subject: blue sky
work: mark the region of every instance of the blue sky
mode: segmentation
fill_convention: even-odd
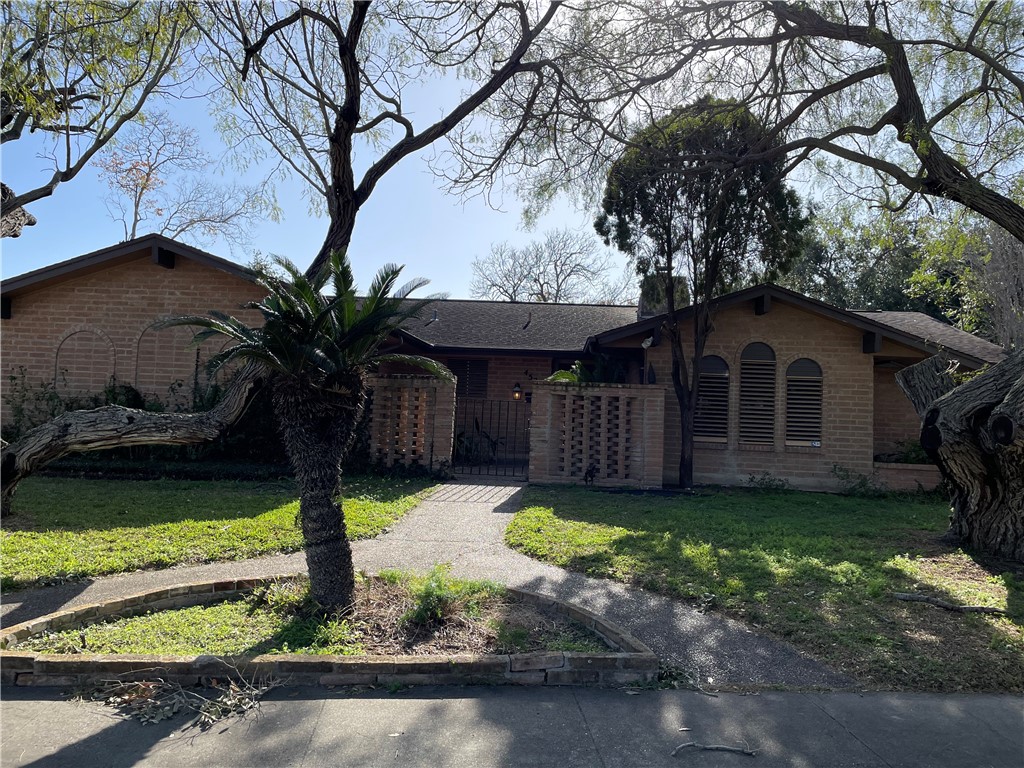
[[[575,211],[568,203],[556,204],[531,232],[522,230],[520,202],[509,192],[501,202],[503,210],[494,210],[479,196],[465,201],[444,193],[428,168],[424,157],[408,156],[381,181],[358,217],[350,253],[359,286],[366,286],[377,268],[388,261],[406,265],[403,278],[424,277],[431,281],[428,292],[444,292],[455,298],[469,298],[472,259],[487,254],[492,244],[503,240],[522,245],[540,236],[547,228],[566,227],[592,231],[592,213]],[[102,200],[107,190],[92,168],[87,168],[72,181],[59,186],[53,196],[28,206],[40,223],[25,230],[21,238],[0,240],[3,278],[10,277],[117,243],[123,238],[121,224],[111,219]],[[252,247],[266,254],[281,254],[304,266],[321,246],[328,220],[309,215],[299,180],[274,179],[282,216],[281,222],[266,221],[253,232]],[[23,139],[2,146],[2,173],[4,181],[19,191],[38,185],[50,176],[48,161],[37,156],[42,146]],[[176,119],[199,130],[210,153],[220,155],[224,151],[199,101],[171,106]],[[237,250],[233,255],[224,243],[206,247],[218,256],[245,263],[250,255]]]

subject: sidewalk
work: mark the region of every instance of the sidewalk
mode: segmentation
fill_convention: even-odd
[[[7,689],[0,707],[2,768],[159,766],[246,767],[322,766],[529,767],[591,767],[726,766],[825,768],[896,766],[930,768],[1019,768],[1024,762],[1024,700],[1017,697],[980,695],[762,693],[757,695],[723,694],[714,699],[693,691],[643,691],[637,695],[606,689],[483,687],[422,687],[391,694],[379,690],[363,694],[308,688],[274,690],[256,714],[220,722],[207,732],[185,728],[180,718],[151,725],[120,719],[113,709],[91,702],[70,702],[47,690]],[[673,758],[672,749],[687,741],[754,748],[758,756],[688,749]]]

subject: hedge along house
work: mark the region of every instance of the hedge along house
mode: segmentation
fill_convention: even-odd
[[[838,488],[841,474],[875,476],[893,490],[932,487],[939,481],[936,468],[875,460],[893,457],[906,443],[916,443],[920,428],[918,416],[896,383],[895,373],[942,350],[970,371],[1002,359],[1002,348],[918,312],[845,311],[773,285],[762,285],[727,295],[714,302],[712,331],[705,349],[695,425],[695,478],[697,482],[736,485],[766,473],[801,488],[823,490]],[[679,408],[670,380],[671,350],[660,334],[666,318],[662,314],[593,336],[586,350],[633,358],[639,349],[643,354],[640,383],[665,390],[662,484],[677,484],[681,437]],[[677,312],[684,338],[692,338],[692,307]],[[684,345],[692,356],[692,343]]]

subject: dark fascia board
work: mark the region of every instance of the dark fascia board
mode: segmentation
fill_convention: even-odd
[[[162,249],[250,281],[254,278],[253,270],[158,234],[150,234],[35,270],[3,281],[1,294],[12,296],[79,274],[148,254],[155,256]]]
[[[517,357],[530,356],[578,356],[583,352],[578,349],[550,349],[516,348],[476,347],[441,345],[434,345],[420,338],[405,329],[399,329],[396,334],[412,346],[424,352],[439,355],[491,357],[504,355]]]
[[[726,308],[747,301],[765,297],[791,304],[843,324],[849,325],[932,355],[941,349],[941,345],[929,342],[919,337],[896,329],[890,326],[850,312],[771,283],[767,283],[736,291],[712,301],[713,309]],[[620,328],[602,333],[588,339],[587,350],[657,328],[666,320],[667,312]],[[951,349],[959,359],[979,368],[986,362],[972,355]],[[694,315],[694,309],[692,305],[676,311],[677,319],[684,320]]]

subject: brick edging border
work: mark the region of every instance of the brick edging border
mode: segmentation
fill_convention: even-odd
[[[589,628],[617,650],[606,653],[544,652],[500,655],[402,656],[317,656],[290,654],[245,657],[72,654],[47,654],[17,651],[17,643],[42,632],[65,630],[114,616],[133,616],[149,611],[211,604],[246,594],[259,586],[296,577],[294,573],[260,578],[216,581],[176,585],[103,602],[60,611],[3,629],[0,635],[0,682],[6,685],[74,687],[114,679],[125,681],[161,679],[192,686],[216,678],[272,679],[287,685],[378,685],[457,684],[602,685],[656,681],[659,661],[650,649],[619,626],[583,608],[535,592],[509,588],[510,592],[537,606],[550,608]]]

